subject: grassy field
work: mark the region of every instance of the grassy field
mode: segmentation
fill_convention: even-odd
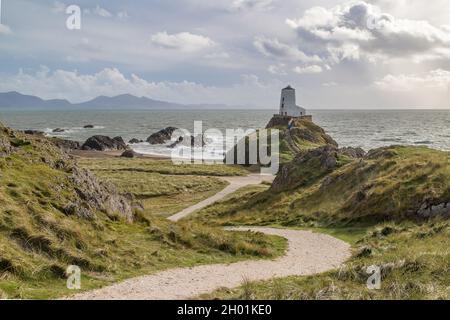
[[[153,213],[167,213],[176,208],[162,209],[157,203],[143,211],[134,211],[134,221],[130,222],[118,216],[99,210],[90,218],[68,214],[64,208],[69,203],[80,201],[80,195],[71,177],[75,163],[44,138],[27,136],[1,126],[0,135],[0,269],[0,298],[54,298],[74,293],[67,289],[65,270],[72,263],[82,268],[82,289],[86,290],[110,284],[130,277],[147,274],[173,267],[185,267],[203,264],[230,262],[246,259],[270,258],[282,254],[286,246],[285,240],[254,233],[236,233],[223,231],[219,228],[209,227],[193,222],[171,223]],[[120,192],[138,195],[162,197],[176,196],[178,192],[184,195],[194,194],[179,206],[187,206],[198,197],[202,198],[214,188],[219,189],[225,187],[222,182],[214,178],[205,177],[211,169],[170,167],[169,163],[153,164],[137,162],[119,160],[115,169],[106,164],[102,172],[100,167],[96,172],[116,184]],[[220,175],[243,174],[242,169],[222,167]],[[134,169],[128,172],[125,167],[129,166]],[[93,160],[81,161],[85,165]],[[141,171],[142,179],[135,175]]]
[[[145,214],[152,215],[158,215],[166,217],[176,213],[189,206],[199,202],[213,195],[226,187],[227,182],[216,177],[203,175],[209,172],[211,168],[206,167],[201,170],[186,166],[185,172],[171,163],[164,161],[140,160],[125,160],[119,159],[79,159],[80,165],[92,171],[98,176],[116,185],[121,193],[125,194],[130,193],[142,203],[145,210]],[[224,166],[219,170],[219,176],[223,174],[232,175],[241,174],[245,171],[241,171],[237,168]],[[200,172],[202,175],[194,175],[195,172]],[[153,168],[153,171],[148,169],[147,167]],[[154,165],[149,166],[149,161]]]
[[[136,159],[110,158],[97,159],[87,158],[82,158],[77,161],[81,166],[88,167],[95,171],[125,171],[129,172],[133,171],[138,172],[157,173],[167,175],[184,175],[207,176],[240,176],[247,175],[249,172],[240,166],[216,165],[192,164],[174,165],[172,161],[168,160]]]

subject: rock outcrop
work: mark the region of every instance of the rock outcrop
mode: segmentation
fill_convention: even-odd
[[[437,203],[432,202],[434,201],[430,201],[426,200],[428,201],[424,201],[420,208],[416,213],[417,216],[421,218],[447,217],[450,217],[450,201],[447,202]]]
[[[80,148],[80,143],[76,141],[68,140],[57,138],[51,138],[50,141],[56,146],[62,150],[66,152],[69,152],[73,150],[79,150]]]
[[[66,131],[66,130],[61,128],[57,128],[51,131],[54,133],[62,133]]]
[[[344,155],[348,156],[348,157],[357,159],[360,158],[364,158],[366,154],[365,150],[361,149],[363,148],[344,147],[344,148],[339,149],[339,152]]]
[[[44,136],[46,134],[42,131],[36,130],[25,130],[23,131],[25,134],[32,135]]]
[[[154,145],[159,144],[163,144],[171,140],[173,133],[179,128],[172,127],[168,127],[166,128],[161,130],[153,134],[149,137],[148,137],[146,141],[151,144]]]
[[[0,124],[0,157],[5,157],[9,155],[10,155],[14,148],[13,147],[11,144],[10,140],[6,137],[9,135],[9,129],[4,127]]]
[[[72,174],[69,178],[75,187],[78,198],[76,202],[70,203],[64,208],[65,213],[69,215],[75,215],[81,218],[91,219],[95,219],[95,211],[100,211],[106,213],[111,219],[124,219],[129,222],[133,222],[134,218],[130,204],[125,197],[121,196],[112,184],[98,180],[90,171],[76,167],[72,168]]]
[[[279,117],[274,116],[266,127],[267,130],[275,129],[279,130],[279,149],[280,163],[287,163],[293,160],[296,156],[306,150],[314,149],[323,146],[331,145],[336,148],[338,147],[337,142],[332,138],[319,126],[309,120],[301,119],[294,120],[292,127],[288,129],[289,118]],[[248,159],[250,159],[249,152],[249,145],[251,141],[253,142],[260,139],[256,133],[245,138],[245,165],[251,165]],[[235,147],[227,152],[226,158],[237,159],[237,148]]]
[[[195,137],[193,136],[179,137],[179,139],[167,147],[171,148],[174,148],[179,145],[181,145],[189,147],[203,147],[209,142],[204,136],[200,134]]]
[[[130,144],[135,144],[144,142],[145,141],[135,138],[134,138],[130,140],[129,143]]]
[[[88,125],[86,125],[82,128],[87,129],[91,129],[95,128],[95,126],[90,124]]]
[[[135,158],[141,156],[139,153],[137,153],[134,151],[130,149],[125,151],[121,154],[121,157],[126,158]]]
[[[341,154],[335,146],[327,145],[316,149],[304,151],[297,155],[295,159],[289,163],[282,166],[270,189],[275,192],[279,192],[301,186],[304,186],[332,171],[338,166],[339,158]]]
[[[110,137],[99,135],[97,135],[90,138],[85,142],[81,148],[83,150],[109,151],[125,150],[129,148],[121,137],[110,138]]]

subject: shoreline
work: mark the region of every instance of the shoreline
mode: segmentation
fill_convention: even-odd
[[[124,150],[118,151],[103,151],[81,150],[71,150],[69,153],[70,155],[81,158],[98,158],[102,159],[107,158],[121,158],[121,154],[125,151]],[[163,161],[164,160],[171,160],[171,157],[167,156],[158,155],[144,154],[140,154],[136,158],[140,159],[157,160]]]

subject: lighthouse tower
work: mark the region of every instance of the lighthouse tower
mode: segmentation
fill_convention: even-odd
[[[303,108],[296,105],[296,93],[294,87],[293,89],[290,85],[283,89],[282,90],[281,95],[279,115],[281,116],[294,117],[301,117],[306,115],[306,110]]]

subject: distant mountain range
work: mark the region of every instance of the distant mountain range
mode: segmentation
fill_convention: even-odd
[[[50,109],[54,110],[69,109],[93,109],[97,110],[106,109],[122,109],[145,110],[155,110],[206,109],[239,109],[243,107],[232,107],[220,104],[180,104],[156,100],[144,97],[138,97],[128,94],[124,94],[112,97],[100,96],[86,102],[74,104],[66,100],[60,99],[45,100],[35,96],[22,94],[17,92],[8,92],[4,93],[0,93],[0,110],[33,109]]]

